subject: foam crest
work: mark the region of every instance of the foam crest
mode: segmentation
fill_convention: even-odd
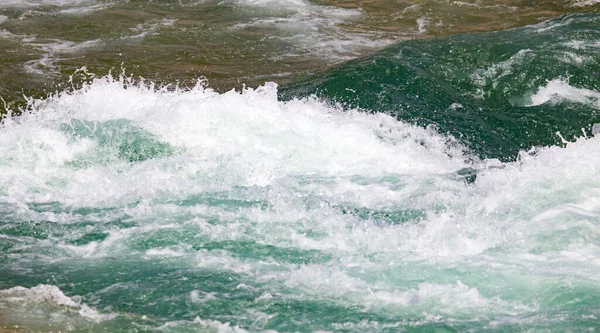
[[[372,313],[400,313],[411,325],[476,317],[483,321],[543,312],[538,303],[551,302],[558,308],[570,301],[568,293],[596,283],[600,268],[599,228],[600,200],[598,137],[574,139],[560,147],[538,147],[522,153],[516,163],[474,159],[451,137],[441,135],[432,128],[422,128],[402,123],[387,115],[348,110],[313,97],[279,102],[276,84],[219,94],[201,85],[189,90],[133,83],[126,78],[102,77],[76,91],[30,101],[30,110],[17,118],[7,118],[0,126],[0,209],[7,219],[7,248],[16,267],[54,261],[96,264],[116,257],[143,267],[161,265],[191,274],[227,277],[228,295],[252,300],[254,305],[269,302],[305,302],[340,306]],[[0,301],[36,299],[23,308],[52,303],[71,309],[86,321],[110,319],[50,286],[10,289]],[[208,306],[219,301],[210,285],[196,284],[177,288],[188,306]],[[196,320],[160,320],[161,330],[183,329],[238,330],[238,325]],[[579,93],[587,104],[596,95],[554,82],[564,95]],[[532,287],[533,282],[545,287],[548,293]],[[180,283],[166,272],[165,281]],[[489,74],[501,75],[509,66]],[[61,312],[50,305],[46,312]],[[109,282],[138,284],[132,280]],[[569,287],[560,284],[568,277]]]
[[[21,167],[68,178],[68,186],[57,191],[86,198],[84,187],[90,186],[96,190],[107,184],[106,191],[93,195],[122,197],[116,184],[129,184],[129,188],[144,185],[149,191],[163,189],[166,181],[199,177],[205,182],[226,185],[266,185],[289,175],[313,173],[336,175],[368,174],[372,176],[399,173],[435,174],[451,172],[462,167],[460,148],[449,146],[446,139],[433,132],[400,123],[384,114],[370,115],[353,111],[347,112],[313,99],[278,102],[275,84],[240,92],[231,91],[220,95],[201,87],[188,91],[156,91],[148,87],[135,86],[123,87],[123,82],[103,78],[86,87],[71,94],[64,94],[33,103],[34,112],[24,114],[17,121],[7,120],[3,126],[1,150],[5,150],[1,171],[8,174],[20,173]],[[96,163],[113,152],[117,155],[110,167]],[[149,164],[127,164],[122,162],[145,161]],[[448,159],[446,152],[460,157]],[[173,166],[184,172],[174,173]],[[146,182],[153,178],[156,184]],[[43,184],[49,179],[40,178]],[[88,166],[79,169],[72,166]]]
[[[41,284],[32,288],[16,287],[4,290],[0,290],[0,314],[3,318],[3,324],[22,325],[24,324],[29,326],[37,321],[50,319],[51,322],[39,323],[46,327],[55,325],[58,327],[67,328],[73,325],[86,325],[81,322],[82,319],[89,322],[98,323],[105,321],[110,321],[119,315],[115,313],[101,313],[81,302],[80,297],[67,297],[57,286]],[[53,316],[45,317],[46,312],[53,312]],[[73,313],[77,314],[79,317],[74,316]]]
[[[369,283],[365,280],[352,277],[341,271],[314,265],[309,265],[291,272],[285,284],[289,287],[300,289],[303,297],[311,297],[329,299],[341,299],[343,303],[348,303],[353,306],[359,306],[365,310],[382,309],[391,309],[408,314],[416,314],[424,312],[430,315],[459,315],[468,314],[475,310],[484,317],[490,313],[498,314],[502,313],[506,315],[520,313],[524,311],[534,311],[535,308],[526,306],[518,302],[505,301],[496,296],[488,297],[483,296],[476,288],[470,287],[459,281],[453,284],[431,283],[419,283],[415,288],[385,287],[380,283]]]
[[[4,194],[16,202],[46,202],[52,197],[68,207],[120,207],[124,204],[156,199],[154,205],[135,204],[127,213],[141,221],[162,215],[167,223],[197,216],[219,216],[225,220],[249,219],[261,223],[251,227],[238,223],[210,226],[212,236],[230,240],[250,236],[268,243],[312,250],[416,255],[415,259],[424,257],[476,255],[503,244],[509,248],[538,235],[520,221],[552,215],[544,210],[542,201],[525,209],[519,200],[532,201],[540,187],[555,186],[569,193],[590,176],[586,170],[597,161],[585,151],[598,140],[581,140],[564,149],[556,147],[538,150],[534,157],[524,153],[519,163],[500,164],[490,160],[476,167],[479,171],[474,186],[466,186],[458,171],[468,166],[460,148],[434,132],[401,123],[385,115],[346,111],[314,99],[278,102],[275,85],[221,94],[199,87],[189,91],[154,90],[150,87],[130,85],[110,78],[101,78],[79,91],[33,102],[34,112],[24,114],[18,121],[8,120],[3,124],[0,169]],[[202,197],[188,208],[161,202],[165,196],[184,200],[191,195],[224,190],[233,205],[242,202],[261,202],[267,209],[254,205],[228,212],[222,200],[217,206],[207,205]],[[564,205],[554,206],[554,215],[563,217],[595,216],[595,208],[580,202],[582,196],[564,197]],[[81,249],[86,257],[108,252],[114,239],[128,238],[144,230],[131,230],[116,233],[103,241],[108,247],[101,251],[90,243]],[[583,159],[565,157],[577,154],[586,155],[579,182],[564,182],[547,176],[561,172],[567,180],[574,175],[569,170]],[[316,240],[296,230],[290,239],[287,223],[294,223],[304,217],[303,228],[321,231],[325,238]],[[43,218],[58,221],[78,219],[60,212],[54,217],[48,211]],[[504,213],[523,209],[524,215]],[[22,216],[33,216],[31,212],[21,211]],[[150,231],[163,227],[148,225]],[[489,223],[481,225],[482,215]],[[594,190],[594,181],[586,185]]]
[[[215,320],[204,320],[199,317],[195,317],[192,321],[175,321],[169,322],[157,328],[156,330],[161,331],[170,331],[174,330],[187,332],[185,331],[195,332],[199,331],[206,332],[231,333],[245,333],[249,331],[243,329],[236,325],[232,325],[226,321],[225,323]]]
[[[540,88],[537,92],[530,97],[531,101],[529,105],[534,106],[541,105],[550,102],[554,102],[567,101],[591,105],[596,108],[600,108],[600,92],[588,89],[575,87],[571,86],[567,80],[555,79],[548,82],[545,86]]]

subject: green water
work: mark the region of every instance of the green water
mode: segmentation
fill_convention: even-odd
[[[378,1],[284,2],[217,2],[65,1],[50,5],[31,0],[0,6],[0,28],[22,36],[0,37],[4,44],[1,88],[13,91],[51,82],[66,83],[69,71],[85,64],[102,71],[125,57],[124,66],[153,80],[139,80],[117,75],[102,76],[83,71],[55,95],[30,100],[20,115],[0,122],[0,332],[586,332],[600,329],[600,171],[599,138],[593,135],[600,105],[600,17],[596,6],[574,3],[414,1],[386,5]],[[216,92],[202,83],[192,87],[198,76],[164,60],[184,49],[190,52],[180,60],[188,65],[201,57],[214,72]],[[235,85],[272,79],[278,82],[236,91],[220,91]],[[268,52],[262,67],[240,56]],[[538,24],[498,31],[443,36],[451,33],[505,29],[525,23]],[[562,15],[539,24],[542,18],[567,11],[587,11]],[[181,80],[183,87],[159,85]],[[67,41],[87,42],[101,40],[75,47]],[[393,37],[415,39],[391,43]]]
[[[589,15],[573,14],[538,25],[486,34],[459,35],[431,40],[400,43],[371,56],[353,61],[297,84],[286,87],[282,93],[284,99],[313,94],[342,104],[347,107],[359,107],[368,111],[392,114],[399,119],[424,126],[434,126],[458,139],[480,156],[504,159],[514,158],[518,151],[536,146],[555,145],[561,143],[558,132],[568,139],[581,136],[583,127],[590,134],[592,124],[600,121],[597,110],[600,96],[596,93],[585,96],[561,96],[561,91],[549,92],[551,100],[540,105],[533,105],[531,97],[554,80],[562,81],[573,88],[592,91],[600,90],[600,63],[598,57],[600,34],[600,18],[595,14]]]

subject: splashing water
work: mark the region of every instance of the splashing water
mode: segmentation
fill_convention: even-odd
[[[190,90],[161,89],[104,76],[73,92],[31,101],[31,111],[2,123],[0,131],[0,288],[0,323],[5,328],[26,327],[33,330],[248,331],[353,331],[556,330],[597,328],[600,266],[598,217],[600,212],[598,138],[580,139],[563,147],[536,148],[513,162],[474,158],[455,138],[438,134],[434,129],[406,124],[382,113],[368,114],[311,98],[278,101],[276,84],[219,94],[200,85]]]

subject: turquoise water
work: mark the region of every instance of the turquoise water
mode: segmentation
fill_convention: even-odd
[[[600,106],[600,14],[567,14],[540,24],[508,30],[396,43],[383,50],[278,87],[271,82],[258,87],[219,93],[201,83],[193,88],[160,87],[121,76],[98,76],[82,87],[29,101],[28,109],[19,116],[5,118],[0,126],[0,331],[145,332],[398,332],[580,332],[600,329],[600,222],[599,139],[592,134]]]

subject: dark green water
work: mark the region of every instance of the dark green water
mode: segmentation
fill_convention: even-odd
[[[346,21],[358,5],[350,3],[265,2],[126,2],[66,1],[51,5],[33,1],[17,1],[1,12],[8,28],[28,27],[30,16],[40,15],[43,23],[62,19],[76,9],[79,21],[97,10],[100,17],[149,13],[161,17],[173,15],[176,21],[154,21],[129,32],[144,43],[161,44],[160,37],[178,35],[185,15],[200,17],[201,9],[212,8],[205,18],[237,8],[247,32],[271,30],[306,59],[279,88],[274,82],[240,91],[216,92],[201,84],[191,88],[163,87],[121,76],[100,76],[42,99],[31,99],[21,115],[0,122],[0,332],[586,332],[600,330],[600,138],[592,136],[600,107],[600,16],[581,2],[530,4],[523,2],[485,2],[441,2],[441,12],[428,14],[433,2],[398,3],[393,16],[379,2],[364,2],[359,17]],[[372,17],[369,33],[393,28],[384,21],[398,15],[399,26],[427,14],[429,29],[441,28],[459,16],[447,14],[464,6],[479,30],[490,30],[484,21],[495,9],[498,17],[510,16],[511,8],[526,8],[511,24],[530,18],[532,8],[551,13],[582,9],[589,13],[568,14],[534,25],[495,32],[456,35],[395,43],[376,53],[330,67],[335,61],[308,66],[324,55],[310,47],[316,40],[331,46],[353,39]],[[75,51],[70,43],[49,40],[33,48],[31,59],[13,63],[15,68],[35,70],[26,75],[61,77],[68,61],[102,61],[113,56],[91,57],[92,50],[117,53],[109,45],[129,45],[117,26],[113,38],[83,45],[85,52]],[[10,37],[10,43],[29,44],[31,36]],[[237,68],[252,73],[252,61],[237,63]],[[294,31],[277,32],[283,24],[297,23]],[[156,59],[147,66],[167,66]],[[338,27],[353,31],[346,36]]]
[[[393,115],[398,119],[423,126],[434,126],[440,131],[456,138],[480,156],[506,160],[516,157],[518,151],[536,146],[556,145],[561,142],[557,132],[569,139],[581,136],[583,127],[590,134],[592,124],[599,122],[600,58],[598,57],[600,36],[600,17],[596,14],[571,14],[537,25],[491,33],[453,36],[431,40],[400,43],[368,57],[346,63],[327,72],[282,89],[283,100],[299,96],[315,95],[351,108],[358,107],[371,112],[382,112]],[[535,100],[536,93],[545,99],[543,103]]]

